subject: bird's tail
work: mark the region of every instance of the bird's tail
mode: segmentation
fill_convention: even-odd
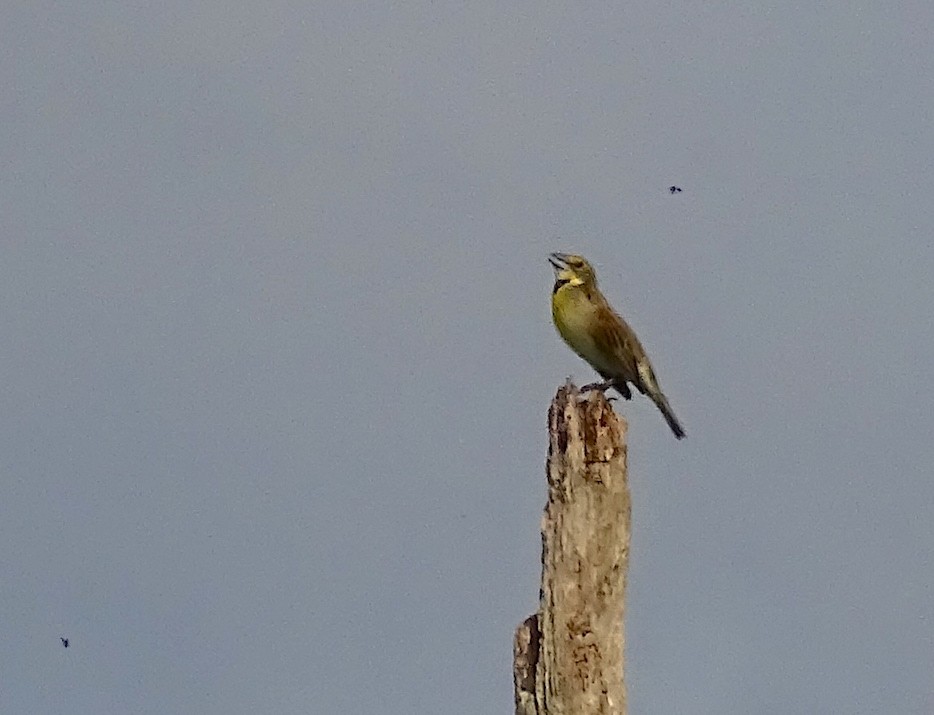
[[[677,439],[681,439],[686,436],[686,432],[678,420],[670,406],[664,394],[659,391],[650,396],[662,413],[666,421]]]

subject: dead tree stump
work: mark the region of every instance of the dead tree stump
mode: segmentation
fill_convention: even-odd
[[[624,674],[624,602],[630,541],[631,507],[626,461],[626,422],[617,416],[601,392],[580,393],[570,381],[557,391],[549,412],[549,447],[547,463],[548,497],[542,522],[542,571],[539,610],[517,628],[514,641],[514,684],[517,715],[626,715]]]

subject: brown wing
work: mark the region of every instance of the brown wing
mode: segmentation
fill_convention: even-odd
[[[599,345],[604,346],[612,351],[612,361],[618,373],[605,375],[606,379],[621,378],[633,384],[643,392],[637,363],[644,357],[644,351],[635,334],[625,321],[608,306],[601,306],[594,326],[595,338]]]

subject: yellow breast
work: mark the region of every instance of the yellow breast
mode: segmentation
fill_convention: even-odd
[[[554,323],[560,335],[573,351],[588,362],[598,372],[610,374],[616,373],[614,356],[607,354],[606,346],[599,345],[594,338],[593,324],[596,318],[596,308],[584,291],[575,286],[567,285],[558,289],[552,296],[552,314]]]

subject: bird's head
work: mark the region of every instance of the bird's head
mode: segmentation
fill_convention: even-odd
[[[555,252],[550,255],[548,260],[554,268],[555,276],[555,290],[564,285],[579,286],[584,286],[588,287],[596,285],[596,278],[594,270],[590,263],[580,255]]]

